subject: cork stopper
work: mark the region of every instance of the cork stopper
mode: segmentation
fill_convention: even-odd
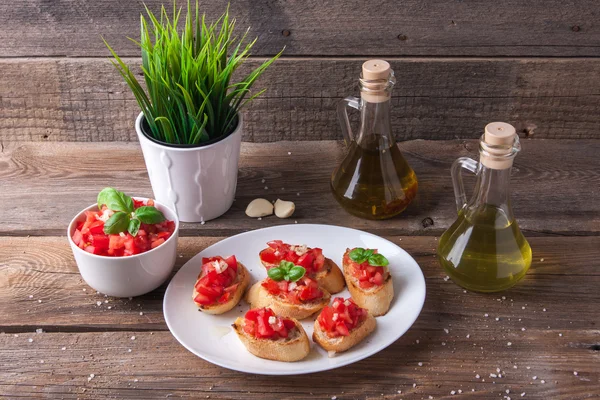
[[[390,65],[387,61],[377,59],[365,61],[362,66],[361,89],[361,96],[364,101],[372,103],[381,103],[389,100],[391,96],[390,90],[388,90],[390,79],[394,75]]]
[[[518,139],[515,128],[510,124],[502,122],[493,122],[486,125],[484,134],[482,138],[481,147],[481,155],[480,160],[483,165],[492,169],[506,169],[512,167],[514,157],[519,149]]]
[[[486,125],[485,129],[484,140],[487,144],[497,146],[512,146],[516,132],[515,128],[511,125],[507,123],[501,122],[493,122]]]
[[[369,60],[363,63],[362,67],[362,71],[363,79],[368,80],[385,80],[389,79],[391,69],[390,65],[387,61],[381,60]]]

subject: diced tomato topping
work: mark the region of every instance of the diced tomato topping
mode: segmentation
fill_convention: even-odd
[[[104,234],[104,222],[100,219],[103,215],[103,211],[107,209],[105,205],[98,211],[85,211],[85,221],[79,221],[76,226],[72,239],[77,246],[93,254],[117,257],[138,254],[148,251],[159,246],[171,237],[175,229],[175,221],[164,221],[158,224],[141,224],[138,234],[134,237],[127,232],[124,232],[124,236],[117,234]],[[154,205],[154,200],[149,200],[146,202],[134,199],[134,207],[137,208],[147,205]]]
[[[297,328],[293,320],[280,317],[275,315],[275,313],[269,308],[261,308],[259,309],[252,309],[247,312],[244,319],[244,324],[243,328],[246,333],[256,338],[276,340],[282,338],[287,338],[292,330]]]
[[[83,239],[83,236],[80,230],[78,229],[76,229],[72,237],[73,242],[78,246]]]
[[[195,289],[201,296],[194,299],[197,303],[204,305],[211,305],[219,303],[224,303],[229,300],[240,284],[235,282],[238,275],[237,261],[234,255],[224,260],[220,255],[215,257],[203,258],[200,275],[195,285]]]
[[[322,290],[319,289],[318,283],[314,280],[306,276],[293,283],[284,280],[280,281],[275,281],[270,278],[266,278],[261,285],[272,295],[280,297],[293,304],[299,304],[308,302],[322,298],[324,294]]]
[[[295,246],[292,249],[292,245],[284,243],[280,240],[276,240],[266,243],[269,247],[263,250],[259,254],[259,256],[263,262],[277,266],[283,260],[292,262],[305,268],[307,275],[312,277],[324,267],[325,262],[325,258],[322,253],[322,249],[318,248],[307,248],[306,253],[298,255],[295,249],[302,246]]]
[[[359,287],[366,289],[381,285],[385,283],[389,276],[389,272],[386,267],[376,266],[372,266],[366,261],[360,264],[353,261],[349,256],[349,253],[354,249],[347,249],[346,253],[344,254],[343,261],[345,265],[349,265],[349,270],[351,274],[359,280]]]
[[[368,316],[368,311],[357,306],[351,298],[346,300],[341,297],[337,297],[333,301],[331,305],[325,307],[318,316],[317,320],[322,330],[330,337],[348,336],[352,330],[356,327]]]

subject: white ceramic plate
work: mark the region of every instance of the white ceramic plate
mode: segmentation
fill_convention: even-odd
[[[311,373],[345,366],[375,354],[393,343],[409,329],[419,315],[425,300],[425,280],[420,268],[413,258],[405,251],[394,243],[372,234],[349,228],[327,225],[295,224],[265,228],[244,233],[223,240],[207,248],[188,261],[178,272],[168,286],[164,300],[164,313],[166,322],[173,335],[187,349],[198,356],[214,364],[230,369],[248,373],[272,375],[287,375]],[[354,247],[375,248],[388,258],[393,281],[395,296],[389,312],[384,316],[377,318],[377,329],[367,339],[352,349],[330,358],[325,351],[311,341],[311,353],[304,360],[292,363],[264,360],[249,353],[232,330],[231,325],[237,316],[243,316],[249,307],[244,301],[229,312],[221,315],[211,315],[199,312],[192,299],[193,288],[201,267],[201,258],[220,255],[225,257],[234,254],[250,271],[253,283],[266,277],[266,269],[259,263],[258,252],[266,247],[266,242],[277,239],[292,244],[305,244],[310,247],[321,247],[325,256],[332,259],[341,267],[341,260],[346,249]],[[312,337],[314,318],[308,318],[302,322],[308,336]],[[349,297],[348,290],[335,296]]]

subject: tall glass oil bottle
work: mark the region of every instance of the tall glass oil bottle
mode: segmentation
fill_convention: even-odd
[[[390,105],[391,91],[395,83],[394,74],[388,62],[381,60],[369,60],[363,64],[360,85],[361,98],[347,97],[338,105],[338,115],[347,147],[347,153],[341,164],[332,174],[331,187],[335,198],[345,210],[360,217],[371,219],[382,219],[394,217],[403,211],[416,195],[418,185],[416,175],[402,155],[392,134],[390,118]],[[358,135],[353,135],[348,118],[347,106],[360,111],[361,119]]]
[[[445,271],[455,283],[467,289],[482,292],[493,292],[508,289],[524,277],[531,264],[532,258],[531,248],[521,232],[514,217],[509,196],[509,182],[513,160],[520,148],[520,143],[513,126],[498,121],[487,125],[480,141],[480,163],[466,157],[457,159],[452,167],[452,176],[459,217],[439,239],[438,258]],[[467,203],[462,181],[461,169],[465,169],[477,175],[477,183],[472,198]]]

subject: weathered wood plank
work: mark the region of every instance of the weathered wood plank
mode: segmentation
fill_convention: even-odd
[[[441,319],[453,324],[452,320],[481,321],[485,312],[494,317],[502,317],[502,326],[516,330],[521,328],[545,330],[549,324],[553,330],[568,330],[595,329],[598,322],[594,317],[600,295],[596,289],[600,283],[600,262],[597,258],[600,237],[534,237],[529,239],[534,253],[534,263],[524,282],[503,294],[507,300],[497,301],[502,296],[467,293],[446,279],[436,257],[437,237],[409,237],[389,236],[388,239],[400,245],[416,259],[425,274],[428,290],[428,297],[417,329],[428,330]],[[0,331],[11,333],[34,332],[38,327],[50,332],[79,332],[103,330],[166,330],[162,309],[162,301],[166,285],[149,294],[131,300],[112,298],[97,293],[85,284],[79,274],[66,239],[54,237],[4,238],[0,238],[0,305],[4,311],[0,318]],[[197,253],[222,238],[180,238],[176,270]],[[573,315],[573,307],[579,312]]]
[[[289,399],[307,397],[348,399],[383,398],[442,398],[459,389],[474,398],[488,398],[506,395],[507,388],[515,399],[524,391],[526,398],[581,399],[599,396],[600,363],[598,322],[595,318],[599,282],[597,252],[600,238],[531,238],[535,259],[530,273],[516,288],[497,295],[466,293],[450,281],[446,281],[434,255],[437,240],[432,237],[387,237],[401,245],[414,256],[426,275],[428,294],[423,312],[413,328],[392,346],[371,358],[328,374],[326,379],[311,375],[309,386],[299,377],[270,378],[245,375],[212,366],[189,353],[166,331],[161,309],[164,287],[149,295],[128,301],[99,296],[81,282],[64,237],[32,238],[0,238],[0,304],[3,310],[0,324],[0,358],[0,397],[93,398],[115,397],[119,399],[181,397]],[[181,238],[178,266],[218,238]],[[491,378],[488,374],[498,374],[496,367],[501,369],[502,378]],[[46,333],[35,333],[36,328],[43,328]]]
[[[600,59],[499,59],[403,58],[390,60],[397,74],[398,82],[393,99],[392,125],[398,139],[445,139],[478,137],[486,123],[496,120],[511,122],[521,131],[539,138],[599,138],[600,81],[594,78],[600,74]],[[0,59],[0,141],[137,141],[133,123],[139,109],[129,90],[108,59]],[[334,109],[340,98],[357,93],[356,85],[363,59],[308,59],[286,58],[275,63],[256,84],[257,88],[267,87],[268,91],[246,110],[244,141],[258,141],[340,139],[341,135]],[[242,72],[259,63],[260,59],[251,59]],[[133,65],[140,61],[133,58],[126,60]]]
[[[8,398],[28,397],[63,398],[67,399],[88,398],[148,399],[152,398],[271,399],[313,398],[328,399],[404,399],[450,398],[453,390],[461,397],[476,399],[501,398],[509,393],[513,400],[525,392],[525,399],[549,399],[568,400],[597,398],[600,394],[600,355],[586,346],[598,339],[598,330],[583,330],[559,336],[555,330],[529,330],[524,333],[509,332],[498,323],[485,328],[485,321],[453,321],[443,320],[427,331],[412,330],[387,349],[361,362],[324,374],[301,377],[261,377],[233,372],[211,365],[188,352],[167,332],[48,333],[38,334],[0,334],[0,396]],[[499,367],[503,378],[493,379],[488,374],[497,374]],[[507,347],[506,340],[512,340],[513,346]],[[442,330],[450,327],[448,335]]]
[[[315,0],[299,2],[276,2],[265,0],[240,0],[231,3],[231,14],[237,17],[239,32],[251,26],[250,36],[260,37],[254,53],[262,55],[276,53],[285,45],[287,55],[315,56],[362,55],[408,56],[413,55],[518,56],[600,56],[600,34],[597,28],[598,2],[591,0],[568,2],[557,0],[475,2],[449,1],[443,2],[412,0],[367,4],[359,0],[322,2]],[[55,2],[36,0],[21,1],[18,5],[5,0],[0,3],[0,56],[107,56],[101,37],[105,37],[121,54],[137,56],[140,52],[126,37],[139,38],[139,16],[143,9],[142,3],[112,0],[96,1],[91,0]],[[202,1],[202,9],[211,21],[224,11],[225,3],[217,1]],[[152,10],[158,10],[162,0],[145,1]]]
[[[477,141],[417,141],[402,142],[401,148],[419,178],[419,196],[401,217],[385,221],[367,221],[347,214],[334,200],[329,188],[330,173],[340,163],[344,151],[340,142],[329,141],[307,142],[284,142],[265,144],[243,143],[236,200],[231,210],[222,217],[204,224],[182,224],[182,235],[221,236],[277,224],[297,223],[325,223],[340,224],[381,234],[439,235],[455,220],[456,214],[454,197],[449,172],[451,163],[459,156],[478,157]],[[139,145],[131,143],[9,143],[0,155],[0,198],[0,233],[11,235],[63,235],[71,218],[87,205],[94,203],[98,192],[105,186],[115,186],[132,195],[152,196]],[[600,161],[597,156],[600,151],[600,140],[572,140],[550,141],[532,139],[523,141],[523,152],[516,159],[512,184],[514,209],[520,225],[527,235],[561,234],[596,235],[600,232]],[[289,221],[271,217],[260,220],[248,218],[244,212],[248,203],[257,196],[272,200],[280,198],[296,201],[297,213]]]

